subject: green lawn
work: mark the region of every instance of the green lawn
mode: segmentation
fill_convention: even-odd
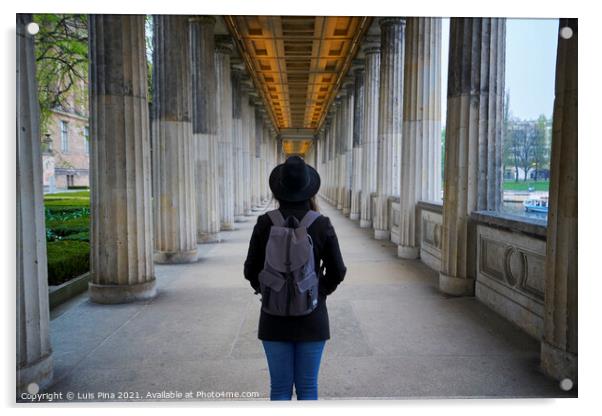
[[[549,191],[549,181],[526,181],[520,180],[516,182],[512,180],[504,181],[503,188],[507,191],[527,191],[530,186],[534,187],[535,191]]]
[[[52,194],[47,194],[44,198],[46,218],[46,230],[48,265],[48,279],[50,286],[62,283],[89,271],[89,213],[89,191],[77,191]]]

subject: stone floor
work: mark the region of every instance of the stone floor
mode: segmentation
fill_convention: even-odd
[[[321,200],[321,208],[335,226],[348,270],[345,280],[328,300],[332,339],[327,342],[321,367],[319,392],[322,399],[379,398],[536,397],[574,396],[577,392],[565,393],[538,371],[539,344],[473,298],[448,298],[437,291],[437,274],[418,261],[404,261],[396,258],[396,247],[390,243],[373,240],[368,232]],[[200,246],[200,262],[186,265],[157,266],[158,296],[152,301],[133,304],[106,306],[90,303],[85,294],[52,311],[51,331],[54,354],[55,381],[48,392],[73,392],[83,400],[97,400],[99,391],[108,394],[105,398],[120,399],[119,392],[133,392],[121,398],[146,399],[147,393],[192,392],[195,399],[223,392],[258,392],[260,399],[269,398],[269,378],[262,348],[256,336],[260,302],[242,276],[242,269],[255,216],[237,225],[237,230],[223,233],[224,242]]]

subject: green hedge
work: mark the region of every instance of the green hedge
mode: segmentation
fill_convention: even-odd
[[[47,208],[58,207],[89,207],[90,205],[89,199],[82,197],[76,198],[55,198],[45,199],[45,205]]]
[[[78,233],[72,234],[70,234],[61,239],[65,240],[82,241],[89,242],[89,233],[90,232],[87,231]]]
[[[51,220],[47,222],[46,227],[51,230],[53,234],[61,237],[65,237],[72,234],[76,234],[84,232],[89,232],[89,216],[80,217],[66,220]]]
[[[75,241],[64,240],[60,241],[47,242],[48,271],[48,281],[50,285],[57,285],[76,277],[89,271],[90,267],[89,262],[89,254],[90,250],[89,243],[82,241]]]
[[[90,251],[89,242],[90,203],[88,190],[79,192],[68,192],[53,194],[47,194],[44,199],[46,210],[46,229],[48,264],[48,280],[50,285],[57,285],[89,271],[89,255]]]

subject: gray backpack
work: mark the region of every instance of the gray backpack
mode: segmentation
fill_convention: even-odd
[[[313,243],[306,229],[322,214],[312,210],[308,211],[300,222],[292,215],[285,220],[279,210],[268,211],[272,225],[266,249],[264,268],[258,275],[262,299],[262,310],[269,314],[281,316],[300,316],[309,314],[316,308],[318,301],[318,286],[319,280],[316,274],[313,247]]]

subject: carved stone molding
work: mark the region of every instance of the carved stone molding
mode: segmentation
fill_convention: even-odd
[[[476,295],[479,300],[522,328],[534,337],[540,339],[542,335],[544,291],[545,278],[544,271],[546,243],[539,238],[518,233],[504,230],[479,223],[476,229],[477,250],[476,281]]]

